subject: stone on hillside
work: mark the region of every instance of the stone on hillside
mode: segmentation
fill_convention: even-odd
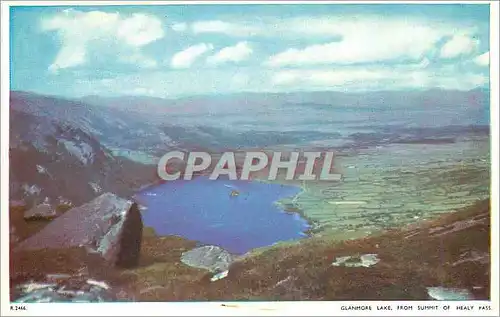
[[[332,266],[358,267],[370,267],[376,264],[380,261],[377,255],[378,254],[364,254],[358,257],[349,256],[337,257],[333,263],[332,262]]]
[[[216,281],[224,278],[228,276],[229,271],[228,270],[224,270],[226,271],[223,271],[214,275],[210,280],[211,282],[215,282]]]
[[[51,283],[43,282],[38,282],[32,281],[15,286],[12,290],[13,302],[26,303],[34,302],[38,303],[45,302],[97,302],[112,301],[116,300],[116,294],[106,282],[89,279],[86,280],[86,277],[77,275],[73,276],[63,274],[59,274],[56,283],[51,278]]]
[[[71,275],[63,273],[57,274],[58,273],[54,274],[48,274],[46,275],[47,281],[52,282],[56,282],[62,280],[67,279],[71,277]]]
[[[234,258],[230,253],[223,249],[217,246],[202,246],[183,253],[181,257],[181,261],[185,264],[192,267],[206,269],[212,272],[220,273],[228,270],[231,263],[233,262]]]
[[[455,288],[435,287],[427,287],[428,294],[432,299],[439,300],[473,300],[474,298],[472,294],[468,290],[464,289]]]
[[[55,210],[50,204],[46,203],[42,203],[30,209],[25,211],[24,215],[24,219],[27,220],[41,219],[45,220],[49,220],[54,218],[58,215],[57,214]]]
[[[132,267],[137,265],[139,258],[143,226],[141,214],[136,203],[119,197],[111,193],[106,193],[85,204],[71,209],[44,227],[41,231],[22,242],[17,246],[16,250],[34,250],[50,248],[56,248],[85,247],[88,251],[100,254],[108,263],[122,267]]]
[[[57,204],[60,206],[64,206],[69,208],[73,206],[72,202],[68,199],[61,196],[60,195],[57,199]]]

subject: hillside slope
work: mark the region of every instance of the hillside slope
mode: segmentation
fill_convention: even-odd
[[[64,273],[75,274],[83,269],[88,271],[91,277],[107,281],[114,289],[126,292],[128,300],[147,301],[223,300],[429,300],[428,287],[458,288],[466,290],[473,299],[489,299],[490,283],[490,210],[489,201],[481,201],[474,205],[455,213],[445,215],[435,220],[405,228],[386,232],[382,235],[341,242],[324,237],[316,237],[291,243],[283,243],[271,247],[255,250],[233,263],[226,278],[210,283],[211,274],[204,270],[186,266],[180,260],[182,253],[194,247],[197,243],[177,237],[157,237],[148,230],[144,232],[140,263],[138,269],[120,270],[99,265],[90,256],[73,249],[47,250],[11,253],[11,283],[16,284],[28,279],[43,280],[45,274]],[[375,254],[380,261],[368,267],[348,267],[331,265],[343,256],[356,257],[363,254]]]
[[[91,130],[85,127],[85,116],[80,123],[69,118],[55,114],[44,114],[39,104],[33,101],[21,101],[15,96],[11,101],[10,118],[10,144],[9,148],[10,168],[10,199],[23,201],[29,205],[33,203],[39,203],[48,198],[51,203],[58,204],[65,204],[69,203],[76,205],[83,203],[105,191],[111,191],[121,195],[130,195],[138,188],[148,183],[156,181],[156,166],[143,164],[113,154]],[[38,107],[28,108],[26,103],[34,103]]]

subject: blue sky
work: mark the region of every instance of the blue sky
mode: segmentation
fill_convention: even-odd
[[[489,80],[489,6],[477,4],[409,5],[353,4],[309,5],[204,5],[133,6],[11,7],[10,49],[11,59],[11,89],[72,97],[91,95],[113,96],[120,95],[144,95],[169,98],[205,94],[222,94],[244,92],[279,92],[328,90],[354,92],[361,91],[430,89],[434,88],[466,90],[487,85]]]

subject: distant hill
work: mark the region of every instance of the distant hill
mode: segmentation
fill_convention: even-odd
[[[80,99],[86,103],[120,109],[154,116],[158,115],[167,117],[178,114],[204,114],[221,115],[249,111],[256,115],[260,114],[262,110],[274,110],[285,111],[290,108],[304,111],[312,108],[343,109],[383,109],[391,111],[397,109],[427,110],[440,109],[454,109],[458,113],[476,114],[489,111],[489,90],[485,88],[477,88],[467,91],[434,89],[421,91],[386,91],[355,93],[329,91],[278,93],[243,93],[213,96],[209,95],[188,97],[173,99],[143,96],[131,96],[111,97],[89,96]],[[487,119],[486,115],[480,119]]]
[[[462,133],[487,134],[489,122],[489,90],[476,89],[469,91],[452,91],[438,90],[399,92],[346,93],[336,92],[268,93],[246,93],[217,96],[198,96],[173,100],[140,96],[120,97],[89,96],[76,100],[13,90],[10,95],[10,118],[11,198],[38,200],[48,197],[53,200],[70,200],[77,204],[83,202],[106,190],[128,194],[138,187],[156,180],[156,163],[159,157],[171,150],[200,150],[215,152],[285,146],[305,149],[319,145],[332,148],[381,145],[387,143],[451,142]]]

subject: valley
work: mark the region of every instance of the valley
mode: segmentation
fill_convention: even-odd
[[[488,249],[488,234],[484,235],[486,217],[469,233],[478,238],[470,246],[464,232],[454,233],[444,242],[429,234],[429,229],[415,231],[414,227],[453,223],[455,217],[474,217],[487,211],[490,188],[489,96],[487,92],[478,89],[465,92],[428,91],[401,96],[394,92],[378,93],[374,95],[331,93],[277,94],[256,94],[171,100],[136,97],[129,100],[94,97],[72,100],[23,92],[12,92],[10,110],[10,212],[12,245],[42,230],[45,223],[29,223],[21,217],[25,211],[45,201],[62,212],[109,192],[124,198],[138,200],[146,223],[139,268],[123,270],[98,266],[96,275],[124,289],[126,300],[247,299],[314,299],[429,298],[424,285],[442,285],[476,290],[476,298],[487,298],[488,281],[482,277],[472,286],[472,278],[456,271],[454,266],[436,257],[436,243],[447,243],[453,263]],[[205,151],[216,157],[226,151],[262,151],[270,155],[273,151],[334,151],[334,171],[342,175],[341,181],[286,181],[280,171],[277,180],[268,181],[266,171],[254,172],[248,185],[237,185],[239,196],[231,197],[231,188],[202,181],[203,175],[196,175],[192,188],[179,181],[165,183],[157,176],[157,162],[168,151]],[[74,274],[89,262],[77,250],[45,250],[28,255],[22,252],[11,253],[13,263],[25,263],[11,268],[16,281],[43,274],[64,272]],[[180,253],[207,243],[227,247],[239,256],[221,281],[211,282],[205,271],[190,268],[179,262]],[[329,268],[337,255],[350,254],[355,258],[363,254],[378,254],[382,264],[351,275],[343,268]],[[35,259],[50,262],[51,252],[57,252],[61,263],[55,266],[44,264],[40,272],[26,263]],[[489,274],[488,262],[472,261],[474,274]],[[286,195],[269,196],[268,188],[280,186],[293,189]],[[425,266],[421,267],[409,247],[423,251]],[[325,276],[332,270],[344,277],[335,283]],[[409,274],[415,275],[414,279],[404,279],[393,289],[390,282]],[[245,186],[252,186],[252,199],[245,203]],[[83,259],[80,263],[64,259],[75,252]],[[381,289],[368,291],[362,281],[376,284]],[[243,156],[236,155],[237,169],[241,171]],[[347,274],[359,282],[348,287]],[[392,102],[393,112],[383,111],[387,102]],[[475,107],[466,106],[472,98],[479,104]],[[245,236],[239,243],[231,244],[238,235]],[[435,116],[429,121],[429,111]]]

